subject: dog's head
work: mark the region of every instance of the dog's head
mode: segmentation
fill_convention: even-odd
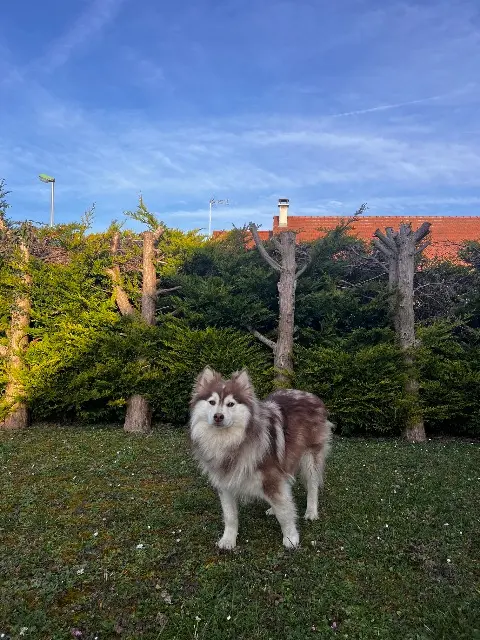
[[[250,379],[246,370],[233,373],[230,379],[226,380],[218,373],[207,366],[198,376],[195,383],[191,403],[191,408],[196,420],[201,420],[216,428],[227,428],[235,426],[241,426],[246,427],[252,411],[252,405],[255,400],[255,393]]]

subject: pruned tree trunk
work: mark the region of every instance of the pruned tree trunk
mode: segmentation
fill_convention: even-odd
[[[147,231],[143,233],[142,293],[140,318],[149,326],[155,326],[156,301],[161,290],[157,290],[156,263],[155,246],[163,231],[163,227],[159,227],[154,231]],[[140,433],[145,434],[151,432],[152,422],[152,411],[147,399],[139,394],[135,394],[128,399],[124,427],[124,431],[132,433]],[[118,265],[106,270],[113,283],[115,300],[122,315],[135,315],[135,310],[122,286],[120,269]],[[112,241],[111,251],[114,256],[119,251],[120,235],[117,231]]]
[[[155,326],[155,316],[157,295],[157,283],[155,261],[154,233],[150,231],[145,231],[143,235],[142,293],[141,304],[141,316],[143,320],[148,326]],[[138,433],[149,433],[151,430],[151,424],[152,412],[148,401],[141,395],[135,394],[128,400],[124,428],[125,432]]]
[[[279,311],[278,332],[274,357],[275,381],[277,386],[290,386],[293,372],[294,319],[295,307],[296,272],[295,247],[295,233],[291,231],[285,231],[280,234],[279,244],[282,258],[280,276],[277,286],[279,294]]]
[[[21,377],[24,366],[24,357],[28,342],[28,331],[30,323],[31,303],[30,297],[31,277],[28,270],[30,257],[29,251],[25,242],[19,241],[19,251],[20,291],[14,302],[10,322],[10,327],[7,333],[8,343],[5,353],[7,364],[6,368],[8,378],[5,393],[5,403],[8,409],[8,413],[4,420],[0,422],[0,429],[7,430],[22,429],[28,427],[29,415],[27,404],[24,398],[25,392]]]
[[[414,299],[414,288],[415,256],[419,254],[428,246],[429,242],[418,245],[429,232],[431,224],[426,222],[414,233],[409,224],[402,224],[398,232],[394,232],[391,228],[386,229],[386,235],[376,230],[374,244],[388,258],[389,268],[389,285],[391,292],[391,306],[396,334],[400,346],[404,354],[404,361],[406,369],[406,375],[405,392],[409,401],[409,410],[404,431],[405,438],[411,442],[422,442],[426,440],[424,425],[419,398],[419,384],[415,364],[415,349],[416,345],[415,332]]]
[[[150,231],[143,232],[143,261],[142,272],[143,276],[142,287],[141,312],[142,318],[147,325],[151,326],[155,326],[155,317],[157,294],[157,283],[155,261],[154,233]]]
[[[126,415],[124,425],[125,432],[147,434],[151,432],[151,426],[152,412],[148,401],[142,395],[136,394],[128,398]]]
[[[295,252],[296,236],[295,232],[286,230],[279,233],[275,241],[281,257],[280,263],[268,254],[259,237],[257,227],[252,223],[249,227],[259,252],[267,263],[280,274],[277,286],[279,294],[279,313],[277,338],[275,342],[267,338],[254,329],[250,329],[253,334],[273,350],[274,355],[275,387],[287,387],[291,386],[293,371],[294,324],[295,306],[295,293],[297,280],[305,271],[309,263],[308,261],[297,271],[296,257]]]

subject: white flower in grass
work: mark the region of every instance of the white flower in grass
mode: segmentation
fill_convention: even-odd
[[[228,620],[226,621],[230,621],[231,619],[231,615],[228,615],[226,619]]]
[[[19,632],[19,635],[23,636],[28,631],[28,627],[22,627]]]
[[[96,531],[93,533],[93,537],[97,537],[98,535],[98,531]]]
[[[202,621],[201,620],[201,618],[197,615],[196,617],[195,615],[195,620],[198,622]]]
[[[142,549],[144,548],[144,544],[142,543],[140,543],[136,545],[136,549]]]
[[[81,568],[77,570],[77,574],[80,575],[84,574],[85,569],[83,568],[85,567],[81,567]]]

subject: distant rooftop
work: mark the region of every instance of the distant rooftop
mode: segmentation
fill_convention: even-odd
[[[350,234],[369,242],[377,229],[384,231],[386,227],[391,227],[397,231],[401,223],[410,223],[415,231],[424,222],[431,222],[431,244],[425,251],[425,255],[430,258],[434,257],[448,259],[455,258],[462,243],[469,240],[475,240],[480,241],[480,216],[379,216],[363,215],[351,224]],[[280,199],[279,204],[280,215],[273,216],[273,229],[266,231],[259,231],[260,238],[265,241],[271,238],[275,234],[283,230],[297,231],[297,242],[310,242],[323,236],[327,231],[336,227],[341,221],[345,220],[346,216],[294,216],[288,215],[289,204],[287,199]],[[221,237],[226,231],[214,231],[214,237]]]

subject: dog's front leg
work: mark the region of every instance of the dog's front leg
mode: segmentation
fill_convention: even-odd
[[[273,513],[277,518],[282,530],[283,536],[283,544],[287,549],[291,549],[297,547],[299,543],[299,535],[296,526],[296,511],[294,502],[292,496],[290,486],[286,483],[283,490],[270,498],[267,497],[272,507]]]
[[[222,507],[225,527],[222,538],[218,541],[217,546],[221,549],[235,549],[238,530],[238,507],[236,497],[231,493],[224,490],[219,490],[219,495]]]

